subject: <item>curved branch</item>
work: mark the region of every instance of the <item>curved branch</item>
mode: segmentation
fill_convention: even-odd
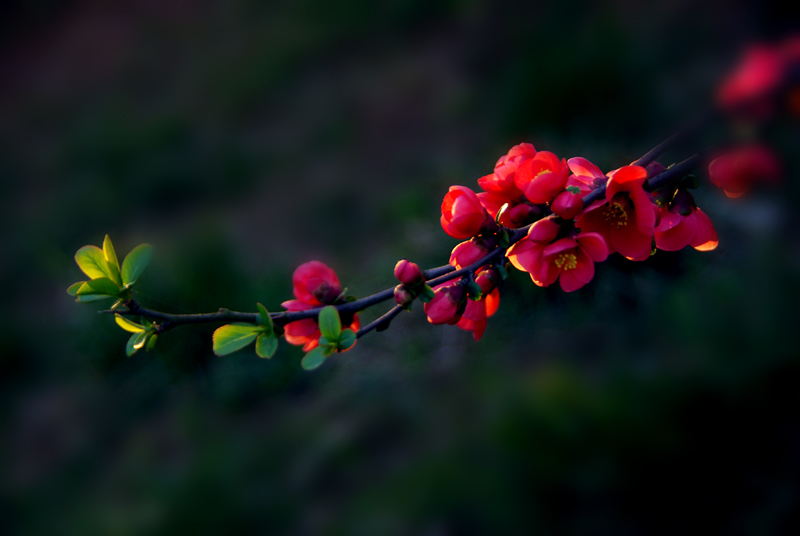
[[[237,321],[254,323],[258,322],[258,314],[221,309],[214,313],[186,314],[170,314],[143,307],[133,300],[124,303],[127,309],[100,311],[102,313],[113,313],[123,315],[136,315],[163,321],[157,331],[162,332],[182,324]],[[473,274],[479,269],[505,254],[508,248],[526,236],[529,229],[533,224],[510,231],[509,244],[505,247],[497,247],[469,266],[457,270],[449,264],[423,271],[427,285],[435,286],[468,274]],[[651,191],[681,177],[704,163],[711,151],[704,150],[654,176],[645,183],[645,189]],[[356,313],[394,297],[394,286],[374,294],[355,301],[337,305],[336,309],[341,313]],[[282,326],[294,321],[317,317],[323,306],[302,311],[270,313],[273,323]],[[634,163],[636,165],[647,165],[683,137],[686,132],[680,132],[660,144]],[[398,305],[379,318],[358,331],[357,338],[384,324],[390,322],[403,308]],[[606,185],[602,185],[583,197],[584,206],[605,197]]]

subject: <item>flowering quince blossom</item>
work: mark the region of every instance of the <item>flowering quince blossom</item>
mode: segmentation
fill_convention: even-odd
[[[476,194],[469,188],[462,186],[451,186],[443,201],[441,209],[442,213],[441,224],[446,233],[455,238],[460,239],[470,238],[485,232],[492,231],[496,228],[495,222],[482,205]]]
[[[642,261],[648,258],[652,250],[652,241],[660,212],[648,193],[644,191],[643,184],[647,177],[647,170],[640,166],[629,165],[621,168],[610,173],[606,189],[606,201],[600,200],[589,205],[577,220],[577,226],[584,231],[600,233],[605,239],[609,252],[617,251],[630,260]]]
[[[572,174],[568,180],[567,186],[577,186],[583,195],[587,194],[593,189],[607,183],[607,176],[603,174],[599,167],[582,157],[573,157],[568,160],[568,166]]]
[[[486,329],[488,317],[492,317],[499,307],[500,301],[500,296],[499,291],[496,287],[500,280],[500,276],[494,268],[482,268],[476,275],[475,281],[480,287],[483,295],[478,301],[468,300],[465,310],[461,318],[456,325],[460,328],[473,333],[473,337],[475,341],[479,341]]]
[[[461,269],[474,263],[480,259],[497,246],[498,240],[493,236],[487,237],[480,237],[458,244],[453,250],[450,257],[449,263],[457,269]]]
[[[677,251],[689,245],[699,251],[709,251],[715,249],[718,244],[718,236],[709,217],[695,205],[692,195],[684,190],[678,190],[672,202],[661,208],[661,219],[659,224],[655,229],[655,240],[657,248],[666,251]]]
[[[477,194],[481,202],[492,217],[496,217],[499,210],[507,203],[509,204],[508,211],[502,216],[500,223],[508,227],[518,227],[526,224],[529,219],[540,215],[541,211],[527,203],[523,193],[517,186],[515,181],[516,171],[521,163],[536,156],[537,152],[533,145],[529,143],[522,143],[511,148],[508,153],[499,159],[496,164],[494,173],[478,179],[478,184],[484,191]]]
[[[555,154],[547,151],[540,151],[534,157],[524,161],[519,166],[515,175],[515,184],[524,194],[530,203],[539,204],[549,202],[565,188],[570,174],[570,170],[565,159],[559,160]]]
[[[317,261],[310,261],[299,266],[295,271],[292,278],[294,295],[296,299],[283,302],[282,306],[289,311],[301,311],[334,304],[342,293],[340,282],[334,271],[321,262]],[[285,327],[285,337],[287,342],[294,345],[303,345],[303,350],[307,352],[318,346],[321,335],[316,318],[309,318],[288,323]],[[358,315],[353,315],[351,320],[347,315],[342,315],[342,323],[344,327],[357,331],[360,326]]]
[[[536,285],[544,287],[551,285],[558,279],[564,292],[572,292],[586,285],[595,276],[594,263],[604,261],[609,255],[605,240],[599,233],[593,232],[570,233],[560,238],[564,233],[564,228],[552,218],[546,218],[535,223],[530,229],[527,236],[510,248],[507,253],[507,257],[516,268],[529,274]]]
[[[780,164],[774,152],[765,146],[759,145],[751,145],[733,151],[717,158],[709,164],[708,171],[711,182],[722,189],[728,197],[735,198],[741,196],[755,183],[761,181],[775,182],[781,175]]]
[[[434,287],[434,296],[430,302],[424,304],[424,310],[429,322],[433,324],[456,324],[461,318],[466,306],[467,297],[466,291],[455,279]]]

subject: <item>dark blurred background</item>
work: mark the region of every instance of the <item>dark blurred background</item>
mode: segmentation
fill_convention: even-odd
[[[211,326],[183,327],[161,337],[155,351],[125,358],[126,335],[94,305],[75,304],[64,289],[83,278],[71,256],[110,233],[121,255],[145,240],[157,246],[156,258],[139,283],[138,301],[173,313],[254,308],[258,300],[274,311],[291,295],[291,273],[299,263],[318,258],[333,267],[353,294],[362,296],[395,284],[391,268],[404,255],[426,267],[444,264],[454,243],[439,227],[439,206],[449,184],[475,185],[509,147],[524,140],[564,157],[585,156],[607,170],[634,160],[705,104],[745,43],[793,31],[799,12],[765,2],[553,3],[498,1],[244,1],[136,0],[121,2],[32,0],[0,6],[0,273],[4,292],[0,331],[1,430],[0,531],[18,534],[262,533],[285,534],[797,534],[800,499],[799,221],[796,123],[776,124],[769,135],[787,158],[787,177],[778,191],[731,201],[706,183],[696,196],[719,230],[720,246],[712,252],[659,253],[643,264],[609,258],[590,285],[573,294],[535,287],[524,273],[512,273],[503,290],[501,307],[480,343],[456,327],[428,325],[419,307],[311,374],[299,369],[300,349],[283,344],[272,360],[260,360],[250,349],[220,359],[211,353]],[[665,164],[689,155],[670,154]]]

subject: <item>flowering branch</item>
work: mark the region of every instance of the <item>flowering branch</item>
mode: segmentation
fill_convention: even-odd
[[[714,250],[719,240],[709,217],[698,207],[689,191],[699,185],[689,172],[707,165],[711,182],[733,197],[741,195],[761,179],[777,177],[779,169],[773,153],[763,146],[744,146],[712,160],[712,149],[705,149],[666,169],[656,160],[670,149],[684,145],[714,120],[727,118],[760,122],[793,87],[800,62],[800,39],[745,61],[743,66],[721,85],[716,107],[662,142],[631,164],[606,173],[583,157],[561,159],[526,142],[514,147],[496,163],[494,172],[479,179],[480,194],[464,186],[452,186],[442,202],[441,224],[446,234],[464,241],[453,249],[449,264],[424,271],[405,259],[397,263],[394,273],[401,284],[360,299],[344,295],[335,271],[315,260],[299,266],[293,276],[294,299],[282,303],[286,311],[269,313],[260,303],[254,313],[227,310],[200,314],[172,314],[145,308],[133,299],[131,289],[151,258],[151,247],[143,244],[132,251],[121,265],[107,236],[102,249],[88,245],[77,252],[75,261],[91,280],[76,283],[67,290],[81,302],[112,298],[117,299],[110,309],[99,312],[114,315],[118,326],[132,333],[126,353],[153,347],[159,334],[183,324],[232,322],[214,331],[214,352],[223,356],[254,342],[258,356],[272,357],[282,336],[291,344],[304,346],[303,368],[316,368],[335,352],[347,351],[366,333],[385,330],[399,313],[420,298],[429,322],[454,324],[480,338],[500,302],[498,283],[506,277],[508,264],[528,274],[536,285],[544,287],[558,282],[566,293],[587,285],[594,276],[594,264],[617,252],[631,261],[644,261],[657,250],[674,251],[690,246],[699,251]],[[374,321],[362,327],[357,313],[393,298],[397,304]],[[129,318],[140,317],[141,325]]]

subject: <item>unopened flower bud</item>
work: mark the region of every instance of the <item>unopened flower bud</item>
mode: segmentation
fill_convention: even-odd
[[[542,213],[539,207],[526,203],[522,203],[508,209],[500,221],[500,223],[508,227],[515,228],[523,226],[541,217]]]
[[[406,307],[412,303],[416,297],[414,293],[409,290],[402,284],[395,287],[394,292],[394,298],[397,304]]]
[[[495,289],[501,280],[501,276],[497,269],[491,267],[481,269],[477,274],[475,281],[481,288],[484,295],[488,295],[491,291]]]
[[[417,264],[411,262],[406,259],[401,259],[396,265],[394,271],[395,277],[402,283],[411,287],[416,286],[424,282],[424,277],[420,268]]]
[[[551,204],[551,211],[564,219],[569,220],[574,218],[580,214],[583,210],[584,206],[582,198],[580,194],[565,190],[556,197]]]
[[[452,285],[436,289],[434,297],[429,303],[425,304],[424,309],[430,323],[437,324],[454,324],[458,322],[466,306],[466,291],[459,285]]]
[[[468,266],[480,259],[497,246],[497,239],[493,236],[487,236],[472,239],[457,245],[452,251],[449,263],[458,269]]]

